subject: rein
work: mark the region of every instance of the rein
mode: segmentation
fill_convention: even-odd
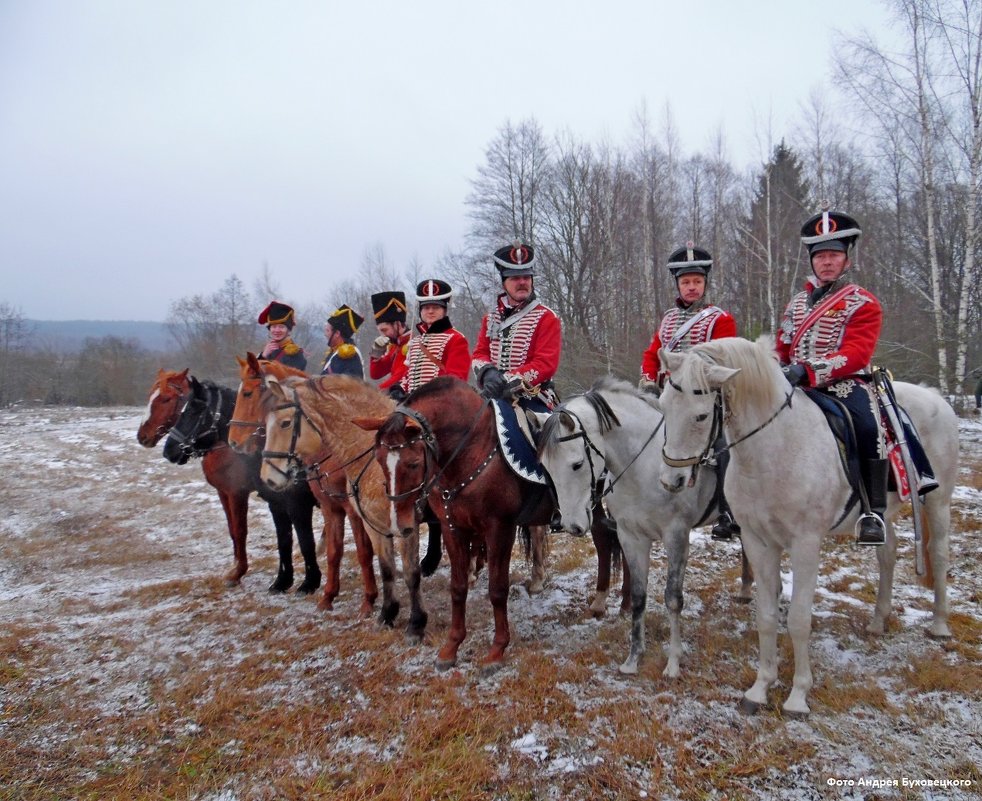
[[[296,389],[291,388],[293,395],[293,401],[281,403],[271,408],[271,412],[294,409],[294,414],[291,426],[291,439],[288,451],[273,451],[264,449],[261,455],[265,464],[285,478],[299,481],[305,474],[305,469],[296,451],[296,445],[299,439],[301,423],[304,419],[321,440],[322,434],[314,422],[303,408],[299,401]],[[285,472],[269,460],[279,458],[285,459],[287,469]]]

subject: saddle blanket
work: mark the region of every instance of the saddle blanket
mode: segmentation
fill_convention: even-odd
[[[530,440],[521,427],[516,410],[509,402],[494,399],[493,404],[497,433],[503,456],[510,469],[519,477],[530,482],[543,485],[548,485],[548,478],[538,461],[535,450]]]

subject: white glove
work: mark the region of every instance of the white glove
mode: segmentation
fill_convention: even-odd
[[[377,357],[383,355],[387,348],[390,341],[388,337],[384,336],[379,336],[374,340],[371,355]]]

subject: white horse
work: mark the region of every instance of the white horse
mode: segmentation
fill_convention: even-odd
[[[617,523],[618,538],[628,566],[631,582],[632,621],[629,656],[619,669],[624,674],[637,674],[639,661],[645,649],[644,618],[652,541],[661,539],[667,556],[668,572],[664,598],[670,624],[670,638],[665,676],[677,678],[682,650],[680,616],[683,604],[682,587],[688,552],[690,529],[715,513],[715,472],[704,470],[693,493],[676,494],[663,489],[658,480],[664,437],[661,414],[652,405],[654,395],[642,394],[625,382],[604,376],[586,394],[571,398],[549,415],[537,415],[542,425],[539,443],[539,458],[554,482],[563,528],[580,535],[590,528],[598,483],[613,485],[605,503]],[[751,577],[744,574],[744,594],[749,598]]]
[[[686,487],[692,466],[711,450],[720,424],[731,452],[725,479],[725,495],[742,530],[742,541],[758,583],[757,606],[759,665],[755,683],[744,695],[740,708],[751,714],[766,702],[767,690],[777,678],[777,627],[781,554],[789,551],[793,578],[787,628],[792,640],[795,665],[793,686],[782,708],[791,716],[808,715],[807,695],[813,683],[808,649],[822,538],[828,533],[852,531],[860,510],[845,510],[851,493],[834,438],[819,407],[786,381],[775,358],[772,337],[764,335],[755,343],[739,338],[712,341],[680,354],[659,354],[671,377],[658,404],[665,416],[666,442],[661,476],[663,485],[676,492]],[[896,381],[895,396],[913,419],[940,486],[925,497],[923,506],[930,581],[934,590],[933,618],[927,633],[934,638],[949,638],[946,580],[951,497],[957,476],[958,430],[954,412],[935,390]],[[882,634],[890,611],[897,542],[892,524],[901,506],[897,494],[891,492],[887,512],[886,544],[877,548],[880,578],[870,632]]]

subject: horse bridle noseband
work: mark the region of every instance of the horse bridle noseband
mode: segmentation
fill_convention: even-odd
[[[264,439],[266,431],[264,420],[254,421],[233,419],[229,420],[229,426],[248,427],[252,428],[253,432],[249,436],[256,439]],[[267,389],[267,385],[264,378],[260,377],[259,382],[258,389],[260,392]]]
[[[564,413],[570,416],[579,426],[579,430],[567,435],[555,438],[557,443],[563,443],[582,438],[585,457],[590,467],[591,481],[591,487],[590,508],[595,507],[612,489],[612,482],[608,488],[607,479],[609,475],[605,454],[599,449],[589,436],[580,418],[573,412],[561,406],[555,413]],[[598,476],[593,460],[592,454],[596,454],[604,465]]]

